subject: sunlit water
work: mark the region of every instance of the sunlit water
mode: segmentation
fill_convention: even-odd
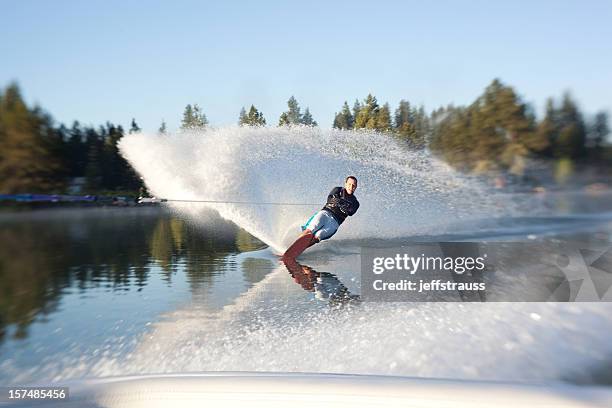
[[[612,364],[612,310],[608,303],[360,303],[360,250],[365,246],[393,246],[416,241],[471,240],[543,241],[552,239],[609,242],[612,231],[609,195],[565,194],[494,194],[472,180],[465,179],[426,154],[408,153],[376,134],[356,134],[305,129],[286,130],[229,128],[198,135],[131,135],[122,141],[122,151],[144,178],[153,194],[167,198],[300,203],[305,206],[274,206],[231,204],[171,203],[162,208],[62,210],[1,215],[1,303],[0,383],[59,382],[68,379],[146,373],[209,371],[260,371],[366,373],[429,377],[609,383]],[[359,176],[358,197],[363,204],[356,216],[346,221],[335,238],[308,250],[300,260],[304,268],[290,271],[276,256],[298,232],[298,226],[321,205],[328,191],[350,173]]]

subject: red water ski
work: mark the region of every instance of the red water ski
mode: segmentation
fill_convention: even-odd
[[[294,259],[298,257],[302,252],[312,244],[313,244],[314,236],[311,232],[307,234],[303,234],[287,249],[283,255],[283,258],[290,259]]]

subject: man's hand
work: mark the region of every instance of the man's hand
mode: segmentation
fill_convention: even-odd
[[[349,202],[346,200],[342,199],[338,199],[337,205],[340,210],[344,213],[348,215],[348,214],[350,207],[350,202]]]

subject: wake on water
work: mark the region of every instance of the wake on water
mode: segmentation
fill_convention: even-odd
[[[292,283],[281,266],[212,318],[189,307],[172,314],[169,322],[160,323],[130,358],[129,370],[137,372],[219,370],[346,372],[443,377],[526,380],[537,379],[587,378],[593,367],[609,367],[612,348],[603,333],[612,333],[612,321],[603,304],[377,304],[333,312],[295,304],[302,288]],[[321,203],[301,206],[270,206],[221,203],[207,205],[281,253],[299,232],[298,227],[322,205],[328,191],[351,173],[360,179],[356,194],[362,206],[332,240],[382,240],[430,234],[439,236],[479,220],[517,214],[509,199],[497,200],[487,187],[461,175],[426,152],[408,151],[391,138],[374,132],[356,132],[305,127],[285,128],[254,128],[228,127],[201,132],[164,135],[131,134],[120,141],[121,152],[143,177],[151,192],[159,197],[201,200],[302,203]],[[315,259],[313,267],[321,261],[323,268],[359,270],[358,257],[344,256],[339,266]],[[169,203],[176,209],[196,219],[204,212],[201,203]],[[527,203],[531,215],[537,208],[538,200]],[[293,293],[279,299],[279,293],[288,292]]]
[[[241,127],[235,126],[197,132],[162,135],[134,134],[123,137],[119,146],[122,154],[142,176],[150,192],[160,198],[190,200],[301,203],[306,205],[257,205],[222,203],[169,203],[172,207],[196,220],[208,206],[217,210],[222,217],[232,221],[281,253],[295,238],[300,226],[317,210],[322,207],[331,188],[342,185],[347,174],[355,175],[360,181],[356,194],[361,204],[358,215],[350,219],[350,228],[341,228],[334,239],[392,238],[449,231],[458,221],[467,222],[472,218],[491,217],[500,212],[492,203],[484,187],[459,175],[448,166],[425,152],[408,151],[390,137],[378,133],[322,129],[317,127]]]

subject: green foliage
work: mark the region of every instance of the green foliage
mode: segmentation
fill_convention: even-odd
[[[587,128],[576,104],[567,92],[563,97],[560,107],[556,106],[553,99],[549,99],[547,103],[545,116],[541,122],[537,125],[537,135],[536,142],[540,143],[539,147],[544,156],[552,158],[563,158],[578,159],[582,158],[586,155],[587,135]]]
[[[411,125],[414,121],[413,113],[411,109],[410,104],[408,101],[402,99],[399,103],[399,105],[395,112],[394,117],[394,122],[396,131],[402,128],[402,127],[407,128],[405,125]]]
[[[555,157],[564,158],[572,158],[574,159],[584,157],[586,153],[586,127],[582,116],[576,104],[568,93],[564,94],[560,109],[558,113],[559,127],[558,139],[555,148]]]
[[[354,118],[351,112],[347,102],[345,101],[340,113],[336,113],[334,120],[333,127],[339,129],[353,129],[354,125]]]
[[[368,129],[372,130],[376,129],[377,124],[377,120],[379,109],[378,103],[376,99],[373,95],[369,94],[366,98],[363,105],[362,104],[355,119],[355,129]]]
[[[565,182],[573,170],[575,162],[587,159],[609,165],[612,161],[612,148],[607,140],[610,131],[607,112],[598,112],[590,123],[585,120],[576,103],[567,92],[558,103],[549,98],[544,117],[538,122],[530,106],[523,102],[513,88],[496,79],[490,83],[479,97],[468,107],[442,106],[428,115],[423,106],[417,107],[402,99],[392,115],[388,102],[381,105],[371,93],[362,101],[356,100],[351,108],[346,100],[340,111],[334,115],[333,127],[339,129],[368,129],[392,135],[412,149],[428,148],[456,168],[466,172],[504,171],[523,175],[528,158],[554,159],[557,164],[555,174],[558,182]],[[119,153],[117,145],[124,133],[122,127],[108,123],[98,128],[84,127],[76,120],[69,129],[63,125],[54,128],[52,118],[38,107],[31,108],[26,105],[16,84],[10,84],[0,95],[0,193],[62,192],[71,178],[85,177],[88,191],[94,193],[98,191],[136,190],[143,186],[142,181]],[[318,126],[308,107],[303,112],[294,96],[287,101],[288,109],[279,117],[279,126],[305,125]],[[204,129],[209,122],[197,104],[185,106],[180,129]],[[249,110],[241,109],[238,123],[243,126],[265,126],[267,120],[252,104]],[[142,131],[133,118],[128,133],[136,133]],[[166,133],[166,124],[163,120],[158,133]]]
[[[610,129],[608,123],[608,113],[601,111],[596,114],[594,122],[590,130],[589,135],[592,142],[592,146],[596,149],[599,149],[603,146],[606,139],[610,132]]]
[[[53,127],[51,117],[37,107],[31,109],[26,106],[17,84],[12,82],[0,95],[0,193],[21,193],[33,191],[51,192],[61,187],[62,181],[59,176],[63,174],[61,152],[63,148],[63,140],[58,140],[56,131]]]
[[[241,126],[246,124],[247,116],[246,111],[244,107],[242,107],[239,114],[239,119],[238,124]]]
[[[205,129],[208,124],[208,120],[206,116],[202,111],[200,107],[197,104],[193,105],[190,104],[186,105],[181,123],[181,130],[200,130]]]
[[[302,116],[299,105],[296,99],[292,95],[287,103],[288,107],[288,111],[282,113],[279,119],[279,126],[287,126],[296,125],[300,123]]]
[[[239,124],[242,126],[265,126],[266,122],[264,117],[262,113],[257,110],[254,105],[251,105],[248,114],[245,111],[244,106],[240,113]]]
[[[301,121],[301,124],[308,126],[318,126],[317,122],[314,120],[310,112],[308,106],[305,110],[304,114]]]
[[[317,126],[317,122],[313,119],[307,106],[304,114],[301,113],[301,109],[297,101],[294,96],[291,96],[287,103],[288,106],[288,110],[282,113],[279,118],[279,126],[291,126],[298,125]]]
[[[445,112],[438,112],[438,117],[445,117],[436,124],[437,129],[433,132],[431,149],[436,151],[452,164],[470,171],[480,172],[494,170],[507,170],[520,174],[524,169],[525,158],[528,154],[542,151],[548,145],[543,131],[536,131],[535,119],[527,105],[523,103],[511,87],[503,85],[499,80],[495,79],[475,102],[466,109],[450,109]],[[426,122],[418,126],[429,126]]]
[[[353,111],[352,115],[353,119],[353,129],[355,126],[355,121],[360,111],[362,106],[358,99],[356,99],[353,105]]]

